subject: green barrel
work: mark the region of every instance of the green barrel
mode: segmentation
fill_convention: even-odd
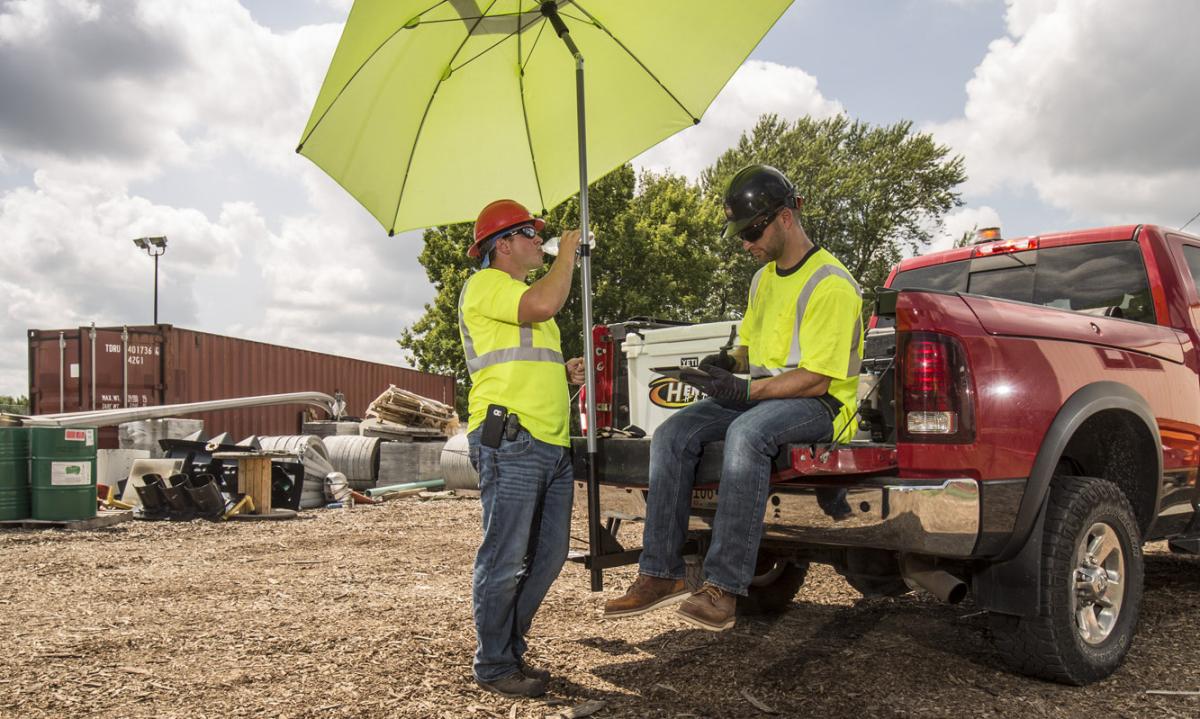
[[[33,427],[29,429],[31,454],[30,475],[31,515],[33,519],[50,520],[77,520],[95,517],[97,508],[96,475],[96,445],[97,433],[95,429],[78,429]]]
[[[0,428],[0,520],[24,519],[30,517],[29,464],[29,437],[28,430],[24,428]]]

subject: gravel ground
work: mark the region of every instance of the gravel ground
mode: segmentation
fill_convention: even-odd
[[[1141,631],[1123,669],[1107,681],[1080,690],[1007,674],[991,652],[984,619],[967,603],[952,608],[922,596],[864,601],[828,568],[815,566],[790,609],[774,619],[745,619],[723,636],[686,628],[669,610],[615,623],[600,619],[601,595],[589,593],[586,571],[569,562],[536,619],[528,659],[555,672],[550,693],[541,700],[508,700],[476,688],[468,668],[473,647],[469,574],[477,539],[480,509],[475,499],[430,501],[408,498],[379,506],[309,512],[292,521],[268,523],[128,523],[93,532],[7,531],[0,533],[0,555],[7,565],[0,588],[0,717],[546,717],[595,700],[605,703],[594,717],[755,717],[774,716],[873,717],[1192,717],[1200,715],[1200,697],[1148,695],[1146,689],[1199,691],[1200,561],[1166,554],[1162,545],[1150,547]],[[608,572],[609,597],[632,581],[632,567]],[[587,536],[577,516],[575,537]]]

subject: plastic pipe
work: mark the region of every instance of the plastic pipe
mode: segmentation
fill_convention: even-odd
[[[446,484],[444,479],[431,480],[393,485],[382,486],[364,490],[364,494],[369,497],[374,497],[389,493],[417,489],[441,489]]]

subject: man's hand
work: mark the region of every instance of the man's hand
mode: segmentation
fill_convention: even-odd
[[[712,354],[706,356],[701,360],[699,365],[701,368],[716,367],[731,373],[736,367],[736,362],[734,358],[728,354],[726,350],[722,350],[718,353]]]
[[[569,383],[576,385],[580,385],[584,384],[586,376],[586,370],[583,357],[577,357],[569,360],[565,363]]]
[[[742,402],[747,402],[749,398],[750,381],[736,376],[720,367],[712,365],[702,367],[709,376],[705,378],[689,376],[687,382],[714,399]]]
[[[559,245],[559,257],[566,257],[568,261],[573,263],[580,243],[581,233],[580,229],[572,229],[564,232],[560,238]]]

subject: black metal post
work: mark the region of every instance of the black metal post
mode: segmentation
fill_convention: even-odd
[[[154,254],[154,301],[153,322],[156,327],[158,323],[158,260],[159,254]]]

